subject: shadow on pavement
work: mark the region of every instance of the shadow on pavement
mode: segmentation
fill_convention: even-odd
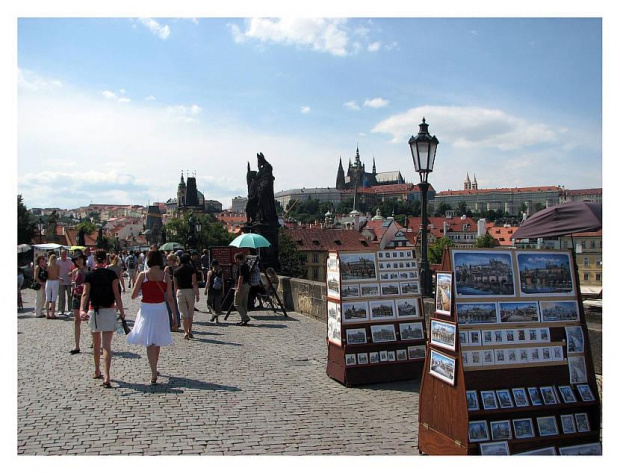
[[[160,377],[159,381],[155,386],[148,383],[128,383],[118,380],[112,380],[113,385],[118,385],[118,388],[123,388],[135,391],[135,393],[123,393],[119,396],[130,396],[137,393],[178,394],[185,393],[184,389],[195,389],[207,391],[217,391],[236,392],[242,390],[237,387],[205,382],[193,379],[169,376],[171,377],[162,376],[167,379],[167,382]]]
[[[128,359],[139,359],[143,358],[143,356],[136,353],[128,352],[113,352],[113,357],[116,357]]]
[[[240,343],[228,342],[224,342],[216,340],[207,339],[199,338],[194,338],[194,339],[190,341],[195,342],[208,343],[221,345],[240,346],[244,346],[244,345]],[[196,333],[198,332],[193,332]]]
[[[355,386],[354,388],[376,391],[395,391],[415,393],[419,394],[420,390],[420,380],[411,380],[409,381],[400,381],[390,382],[378,384],[371,384]]]

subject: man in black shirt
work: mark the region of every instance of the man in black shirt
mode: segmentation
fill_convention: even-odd
[[[240,252],[235,255],[235,260],[238,266],[238,276],[234,300],[234,304],[241,317],[241,321],[237,325],[243,326],[247,325],[250,320],[248,313],[248,300],[250,285],[249,287],[250,274],[249,267],[245,262],[245,258],[244,254]]]

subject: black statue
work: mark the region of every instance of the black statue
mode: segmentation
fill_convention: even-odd
[[[258,183],[256,179],[257,173],[256,171],[251,171],[249,161],[248,166],[246,177],[248,189],[248,198],[245,210],[246,210],[247,225],[252,225],[257,221],[258,205]]]
[[[257,153],[258,165],[258,172],[250,170],[250,166],[248,162],[247,180],[248,186],[248,202],[246,206],[246,213],[249,225],[256,223],[267,224],[277,224],[278,220],[275,206],[274,189],[273,183],[275,179],[273,175],[273,169],[262,153]]]

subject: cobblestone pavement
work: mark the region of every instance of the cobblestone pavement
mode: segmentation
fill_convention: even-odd
[[[145,348],[127,344],[124,335],[113,335],[112,389],[102,389],[100,380],[92,380],[93,367],[90,334],[83,323],[81,354],[69,355],[73,346],[73,319],[68,317],[52,320],[34,317],[34,290],[24,289],[24,309],[18,312],[18,455],[317,455],[330,454],[353,455],[417,455],[419,381],[388,383],[348,389],[326,375],[325,324],[292,312],[288,318],[272,312],[249,312],[253,322],[247,327],[235,326],[240,317],[233,311],[227,321],[218,325],[209,322],[205,301],[201,299],[195,319],[194,340],[184,341],[182,333],[175,333],[173,347],[162,347],[159,366],[161,377],[158,385],[152,387]],[[123,298],[131,326],[140,304],[126,293]]]

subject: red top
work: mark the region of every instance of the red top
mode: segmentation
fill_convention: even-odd
[[[141,287],[142,293],[142,302],[147,303],[161,303],[165,301],[165,294],[167,287],[167,283],[164,281],[148,281],[145,274],[145,278],[143,282]]]

